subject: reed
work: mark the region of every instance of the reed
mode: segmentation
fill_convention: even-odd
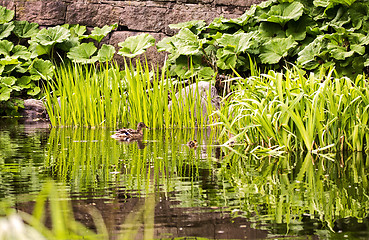
[[[236,77],[237,89],[228,97],[224,108],[217,112],[224,128],[222,135],[230,134],[241,143],[269,148],[274,147],[282,148],[286,151],[310,151],[314,153],[328,151],[332,152],[347,151],[368,151],[369,130],[367,126],[369,115],[368,79],[363,74],[352,80],[346,77],[333,77],[334,70],[323,70],[318,74],[311,73],[308,75],[300,69],[294,67],[283,72],[271,71],[246,78]]]
[[[62,65],[57,68],[55,74],[55,81],[45,86],[45,102],[52,126],[112,127],[125,126],[135,127],[138,122],[145,122],[152,128],[192,127],[203,126],[207,124],[204,120],[199,102],[193,99],[187,104],[181,95],[178,100],[174,95],[185,87],[186,81],[171,79],[166,72],[160,72],[159,68],[149,67],[147,61],[143,63],[137,60],[135,64],[131,62],[125,62],[123,70],[115,63],[107,63],[98,67],[91,65]],[[171,98],[171,109],[167,108]],[[194,83],[198,79],[192,79]],[[197,115],[191,114],[195,112]]]

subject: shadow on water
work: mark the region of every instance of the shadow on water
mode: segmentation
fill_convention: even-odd
[[[91,228],[95,228],[93,219],[89,213],[91,208],[97,209],[101,214],[111,238],[114,239],[117,233],[126,229],[125,223],[128,215],[142,205],[147,196],[154,196],[154,238],[195,237],[234,239],[251,239],[305,237],[329,239],[361,238],[365,239],[369,237],[368,216],[369,207],[368,190],[368,162],[366,156],[361,153],[344,156],[290,154],[277,157],[264,157],[251,155],[241,156],[235,152],[244,152],[244,146],[236,146],[232,149],[222,148],[216,142],[217,132],[209,129],[165,130],[154,130],[146,131],[142,142],[122,143],[110,138],[112,131],[104,129],[47,129],[31,131],[23,125],[0,125],[0,195],[19,210],[32,211],[33,203],[45,180],[51,178],[68,189],[76,218]],[[195,138],[200,144],[196,149],[190,149],[185,143]]]

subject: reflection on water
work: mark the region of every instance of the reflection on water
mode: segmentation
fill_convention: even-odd
[[[30,209],[45,180],[51,178],[67,186],[76,218],[93,229],[94,225],[88,209],[92,207],[99,210],[113,239],[117,232],[124,230],[124,223],[129,213],[135,212],[147,196],[154,196],[155,205],[154,224],[154,237],[159,238],[167,238],[193,236],[211,238],[251,239],[278,238],[289,236],[314,236],[333,239],[350,237],[369,238],[367,214],[369,210],[368,187],[368,162],[365,155],[358,153],[347,156],[286,155],[276,158],[237,154],[244,151],[242,146],[236,146],[232,149],[219,147],[216,140],[217,132],[209,129],[188,129],[154,130],[146,131],[142,142],[123,143],[110,138],[112,131],[108,129],[53,129],[33,127],[6,122],[0,125],[0,196],[21,210]],[[197,149],[191,149],[185,144],[192,139],[196,139],[200,143]]]

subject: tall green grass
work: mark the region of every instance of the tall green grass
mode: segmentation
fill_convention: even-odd
[[[246,144],[260,146],[268,148],[275,147],[284,148],[285,151],[296,151],[300,150],[316,152],[329,151],[333,152],[350,150],[355,151],[368,151],[369,131],[368,125],[369,111],[369,89],[368,79],[360,74],[355,80],[345,77],[333,78],[334,70],[327,71],[321,70],[320,74],[311,73],[308,75],[297,67],[280,72],[270,71],[265,74],[256,73],[255,76],[244,78],[238,77],[234,79],[238,82],[236,91],[229,95],[223,109],[217,112],[224,127],[222,135],[234,136],[228,143],[235,139]]]
[[[165,72],[160,72],[159,68],[150,68],[147,63],[136,61],[134,65],[130,62],[126,62],[122,71],[116,63],[108,63],[99,67],[88,65],[62,65],[57,68],[55,74],[55,82],[45,86],[46,104],[52,126],[112,127],[127,126],[135,127],[138,122],[144,122],[153,128],[188,127],[202,126],[206,124],[204,118],[201,114],[199,101],[184,99],[181,94],[178,99],[174,95],[185,87],[185,81],[171,79]],[[167,108],[171,99],[171,109]],[[210,110],[210,99],[207,104]]]

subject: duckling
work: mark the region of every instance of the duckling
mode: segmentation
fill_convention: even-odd
[[[197,148],[198,144],[197,140],[190,140],[187,144],[188,147],[191,148]]]
[[[141,139],[143,135],[142,129],[144,128],[148,128],[143,122],[139,122],[137,126],[137,130],[131,129],[124,129],[124,128],[117,130],[117,132],[113,135],[111,137],[121,141],[129,141]]]

